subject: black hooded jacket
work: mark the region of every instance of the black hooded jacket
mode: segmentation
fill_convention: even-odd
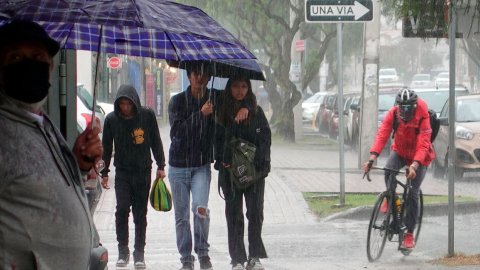
[[[199,99],[192,97],[190,89],[190,85],[185,91],[176,95],[171,98],[168,109],[170,125],[171,127],[170,133],[171,143],[169,153],[169,165],[180,168],[193,167],[199,167],[213,162],[213,150],[214,128],[214,123],[211,115],[205,116],[201,113],[201,108],[209,98],[214,107],[220,91],[213,89],[207,89],[204,97]]]
[[[110,162],[112,154],[113,142],[115,146],[115,153],[114,166],[118,169],[133,172],[138,170],[151,169],[152,160],[150,150],[151,149],[159,170],[163,170],[165,165],[165,160],[162,143],[154,111],[147,107],[142,107],[137,93],[134,87],[130,85],[122,85],[118,90],[117,96],[114,105],[114,111],[108,114],[105,120],[103,138],[102,144],[104,149],[103,158],[105,162],[105,168],[102,172],[103,177],[108,176]],[[121,110],[119,104],[120,98],[128,98],[133,102],[137,114],[132,118],[126,119],[121,116]]]

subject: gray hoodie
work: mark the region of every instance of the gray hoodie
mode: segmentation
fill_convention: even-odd
[[[92,245],[92,219],[88,206],[80,171],[75,158],[61,134],[44,113],[44,127],[23,110],[10,101],[1,91],[0,93],[0,269],[19,269],[88,269]]]

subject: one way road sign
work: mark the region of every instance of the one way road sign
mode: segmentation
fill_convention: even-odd
[[[307,23],[318,22],[318,23],[339,22],[358,22],[371,21],[373,18],[373,5],[372,0],[306,0],[305,4],[306,20]]]

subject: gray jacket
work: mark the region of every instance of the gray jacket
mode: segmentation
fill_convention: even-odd
[[[12,265],[16,265],[15,269],[88,269],[92,245],[92,219],[86,198],[83,179],[75,158],[61,134],[52,124],[45,114],[45,128],[24,111],[12,103],[4,94],[0,92],[0,269],[12,269]]]

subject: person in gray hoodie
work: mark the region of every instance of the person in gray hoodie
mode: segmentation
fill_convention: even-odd
[[[115,190],[117,202],[116,211],[116,230],[119,254],[116,266],[125,268],[129,261],[129,243],[128,220],[131,206],[135,225],[134,264],[135,269],[145,269],[144,251],[147,222],[146,218],[149,192],[151,184],[151,169],[152,165],[151,152],[152,152],[157,164],[156,178],[165,178],[165,160],[162,143],[154,111],[147,107],[142,107],[136,89],[131,85],[121,85],[118,90],[116,99],[114,103],[114,111],[108,114],[105,120],[103,138],[105,168],[102,172],[103,179],[102,184],[104,188],[108,188],[108,173],[114,143],[115,149],[114,167],[116,167],[115,176]]]
[[[70,150],[64,138],[43,110],[42,105],[46,100],[50,86],[49,77],[53,67],[53,56],[59,51],[59,44],[48,36],[44,29],[38,24],[27,21],[14,21],[0,26],[0,197],[0,269],[34,269],[39,270],[62,269],[88,269],[93,243],[93,224],[85,192],[84,176],[89,174],[95,162],[100,160],[103,153],[98,128],[87,129],[76,140],[72,151]],[[92,157],[93,161],[85,158]]]

